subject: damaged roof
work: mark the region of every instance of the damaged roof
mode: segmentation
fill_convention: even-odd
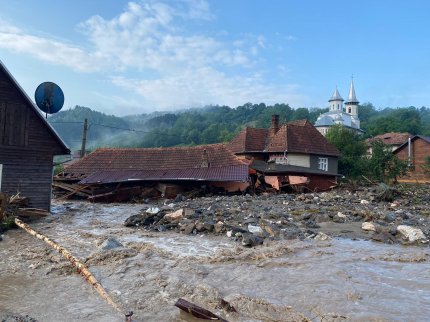
[[[369,144],[377,140],[381,140],[384,144],[389,145],[401,145],[407,141],[408,139],[412,137],[411,133],[404,132],[406,133],[391,132],[387,133],[381,134],[371,138],[367,139],[365,142]]]
[[[331,144],[327,140],[308,120],[297,120],[281,125],[278,131],[274,134],[273,129],[264,129],[246,128],[235,137],[229,144],[229,148],[235,153],[266,152],[281,152],[315,154],[336,156],[340,155],[339,151]]]
[[[247,165],[241,162],[223,143],[190,147],[152,148],[100,148],[68,167],[58,177],[62,179],[80,180],[84,183],[98,183],[119,182],[135,180],[195,180],[218,181],[247,181],[248,177]]]

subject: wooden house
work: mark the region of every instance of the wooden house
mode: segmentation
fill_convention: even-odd
[[[51,189],[53,170],[53,155],[62,155],[71,153],[68,148],[55,131],[48,123],[31,100],[19,85],[4,65],[0,61],[0,191],[9,194],[15,194],[19,192],[22,196],[29,198],[29,206],[49,210],[51,199]]]
[[[278,190],[283,183],[287,184],[306,182],[308,189],[315,191],[327,190],[335,184],[337,176],[339,151],[307,120],[294,121],[279,125],[279,116],[273,114],[271,129],[251,128],[247,127],[234,138],[228,146],[234,153],[250,161],[250,168],[263,175],[270,184]]]
[[[401,145],[393,152],[399,159],[403,160],[408,161],[410,167],[409,172],[407,175],[399,179],[400,182],[409,182],[426,183],[430,183],[430,175],[425,172],[424,167],[426,163],[428,158],[430,158],[430,137],[416,135],[411,138]]]

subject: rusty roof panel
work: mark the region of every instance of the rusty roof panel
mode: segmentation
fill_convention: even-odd
[[[208,168],[171,169],[145,170],[98,170],[79,182],[81,184],[97,184],[112,183],[136,181],[168,181],[173,180],[196,181],[225,181],[246,182],[248,179],[248,166],[244,164],[240,165],[222,167]]]

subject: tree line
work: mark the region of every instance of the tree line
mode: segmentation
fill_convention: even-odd
[[[88,119],[89,125],[87,141],[87,145],[91,150],[102,146],[111,147],[164,147],[181,145],[185,146],[215,143],[228,141],[247,126],[262,128],[270,127],[272,114],[280,115],[280,122],[291,121],[301,119],[308,119],[311,123],[315,122],[318,116],[328,110],[319,108],[301,108],[293,109],[287,104],[276,104],[272,105],[247,103],[235,108],[224,106],[210,106],[176,112],[164,113],[159,112],[122,117],[106,114],[92,110],[87,107],[78,106],[53,115],[47,119],[72,149],[79,149],[81,140],[83,119]],[[430,109],[426,107],[409,107],[376,109],[370,102],[359,106],[358,112],[362,128],[365,132],[363,139],[388,132],[408,132],[412,134],[430,135]]]

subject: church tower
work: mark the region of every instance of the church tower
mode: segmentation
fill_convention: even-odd
[[[352,78],[351,81],[348,98],[346,102],[345,103],[345,108],[347,113],[352,115],[354,116],[358,116],[358,106],[359,102],[356,97],[353,80]]]
[[[336,85],[336,88],[332,96],[329,100],[328,102],[330,103],[330,111],[343,111],[343,102],[344,100],[340,95]]]

